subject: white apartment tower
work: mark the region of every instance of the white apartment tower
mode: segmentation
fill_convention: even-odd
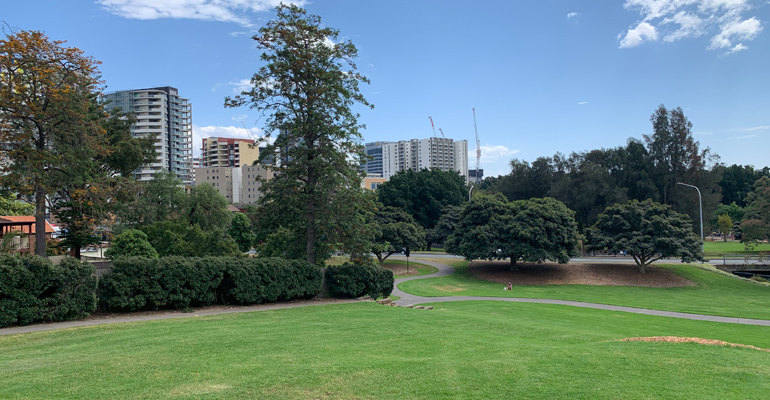
[[[125,113],[134,113],[137,121],[131,128],[134,137],[154,137],[157,156],[157,162],[143,167],[133,172],[139,181],[145,181],[153,179],[153,175],[162,169],[172,172],[188,186],[193,183],[192,157],[192,138],[191,105],[188,99],[181,98],[176,88],[166,86],[153,88],[118,91],[105,94],[103,100],[106,104],[106,109],[120,108]]]
[[[392,142],[382,142],[382,176],[387,179],[399,172],[409,169],[415,170],[437,168],[443,171],[457,171],[468,181],[468,163],[467,140],[456,141],[452,139],[432,137],[427,139]]]

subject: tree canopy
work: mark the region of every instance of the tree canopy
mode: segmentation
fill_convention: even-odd
[[[265,194],[259,201],[265,215],[271,215],[284,220],[270,225],[273,233],[281,226],[291,231],[292,236],[305,243],[305,259],[314,264],[327,258],[338,244],[354,239],[348,231],[340,231],[334,224],[334,216],[353,216],[366,201],[359,195],[361,178],[358,167],[365,157],[361,140],[359,117],[351,108],[356,105],[371,107],[359,90],[359,84],[370,82],[356,70],[357,49],[350,40],[340,40],[340,32],[323,24],[320,18],[294,5],[281,4],[276,8],[278,17],[264,25],[253,38],[262,52],[261,59],[265,64],[251,77],[252,88],[224,101],[226,107],[249,106],[267,116],[264,128],[268,135],[262,140],[268,143],[259,160],[270,158],[282,161],[273,166],[277,173],[274,179],[264,182],[261,188]],[[278,133],[272,143],[268,141],[274,133]]]
[[[684,263],[703,259],[701,239],[694,233],[690,219],[687,215],[676,212],[669,206],[648,200],[644,201],[632,200],[624,204],[618,204],[608,207],[598,218],[596,224],[587,230],[587,249],[594,251],[605,251],[615,254],[622,252],[631,255],[643,274],[646,266],[662,258],[673,257],[680,258]]]
[[[412,216],[425,230],[434,228],[442,214],[442,210],[447,206],[460,206],[467,198],[469,192],[464,179],[457,171],[442,171],[436,168],[417,171],[409,170],[402,171],[392,176],[389,180],[378,187],[377,191],[380,202],[384,205],[400,208]]]
[[[94,109],[94,97],[100,91],[101,83],[98,79],[98,62],[75,47],[64,47],[64,41],[53,41],[41,32],[31,31],[23,31],[6,36],[0,43],[0,140],[3,144],[0,155],[9,161],[4,163],[0,176],[0,184],[34,200],[35,206],[36,245],[35,254],[46,256],[45,229],[46,197],[51,196],[61,187],[61,179],[71,177],[66,174],[52,173],[64,169],[71,160],[84,160],[93,152],[100,153],[105,132],[101,124],[105,117],[103,112]],[[82,179],[81,175],[75,175],[74,179]]]
[[[110,247],[105,254],[108,258],[129,257],[159,258],[158,252],[151,245],[146,234],[140,230],[128,229],[116,236]]]
[[[565,263],[577,254],[578,234],[573,212],[562,203],[552,198],[538,198],[508,202],[500,194],[493,196],[478,196],[464,206],[454,233],[447,238],[445,249],[450,254],[462,255],[467,259],[501,259],[510,258],[512,270],[519,259],[530,262],[544,262],[548,260]]]
[[[375,222],[378,233],[375,237],[372,250],[381,265],[391,255],[401,251],[403,249],[409,250],[416,249],[425,246],[425,232],[423,228],[415,222],[411,215],[396,207],[381,207],[375,213]]]
[[[754,183],[752,192],[748,194],[746,199],[747,203],[745,210],[744,219],[741,225],[741,229],[743,234],[742,241],[746,243],[756,242],[770,238],[770,177],[764,176]]]

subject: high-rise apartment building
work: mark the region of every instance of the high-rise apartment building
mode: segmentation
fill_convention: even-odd
[[[372,142],[365,144],[365,153],[370,158],[361,165],[361,170],[370,176],[383,177],[383,147],[392,142]]]
[[[443,171],[457,171],[468,181],[468,163],[467,140],[456,141],[452,139],[432,137],[427,139],[414,139],[406,141],[390,142],[383,143],[381,152],[382,164],[382,176],[387,179],[399,172],[409,169],[417,171],[424,168],[437,168]]]
[[[166,86],[153,88],[118,91],[105,94],[103,98],[107,110],[119,107],[125,113],[135,113],[136,123],[130,128],[134,137],[154,137],[157,156],[157,162],[142,167],[134,172],[138,180],[145,181],[153,179],[154,174],[164,168],[174,174],[186,184],[191,184],[193,180],[192,171],[192,138],[191,105],[188,99],[181,98],[176,88]]]
[[[202,139],[201,167],[237,167],[246,164],[251,164],[259,158],[259,148],[254,146],[255,142],[254,140],[236,138],[211,137]]]

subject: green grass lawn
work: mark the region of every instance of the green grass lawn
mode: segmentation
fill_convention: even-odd
[[[760,251],[770,251],[770,244],[764,243],[757,246],[754,251],[749,252],[745,251],[744,244],[739,242],[706,241],[708,242],[704,242],[704,250],[707,257],[716,257],[724,255],[735,255],[756,254]]]
[[[629,398],[668,399],[763,399],[770,393],[770,353],[757,350],[694,344],[619,342],[622,338],[641,336],[674,336],[701,337],[770,348],[770,328],[693,321],[553,305],[489,302],[438,303],[433,311],[378,306],[372,302],[100,326],[0,337],[0,399],[73,399],[96,398],[125,399],[207,398],[250,399],[437,399],[520,398],[561,399]]]
[[[446,277],[421,279],[401,283],[397,286],[405,292],[425,297],[454,296],[483,296],[506,297],[544,298],[580,301],[663,310],[747,318],[770,319],[770,287],[754,284],[700,269],[693,266],[680,264],[659,266],[670,270],[676,274],[695,282],[697,286],[673,288],[659,288],[612,286],[570,285],[515,285],[512,291],[502,291],[502,284],[477,279],[467,272],[467,261],[442,261],[457,268],[455,273]]]
[[[418,274],[416,275],[394,275],[395,279],[403,278],[413,276],[418,276],[429,275],[438,272],[438,269],[432,266],[431,266],[410,260],[409,265],[410,271],[413,267],[417,270]],[[396,266],[397,265],[406,266],[406,260],[396,259],[388,259],[384,261],[384,265]]]

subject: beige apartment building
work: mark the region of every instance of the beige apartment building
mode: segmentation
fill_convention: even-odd
[[[255,146],[255,141],[250,139],[211,137],[202,139],[202,153],[200,159],[200,167],[228,167],[232,168],[247,164],[251,164],[259,158],[259,148]]]

